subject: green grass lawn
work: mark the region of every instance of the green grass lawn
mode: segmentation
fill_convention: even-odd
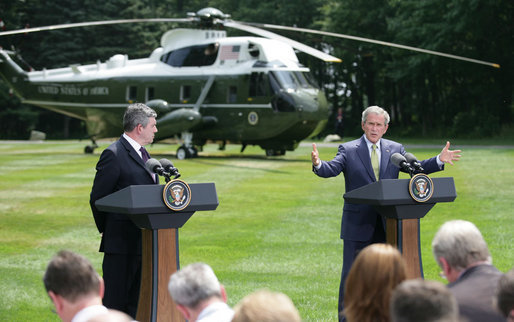
[[[227,289],[230,305],[234,305],[243,297],[256,289],[265,288],[286,293],[293,300],[305,321],[336,321],[337,296],[342,260],[342,242],[339,237],[344,181],[342,177],[327,179],[318,178],[311,172],[310,147],[304,145],[282,157],[266,159],[261,148],[248,147],[244,154],[239,153],[240,146],[228,145],[226,151],[217,151],[217,145],[208,145],[197,159],[181,161],[174,160],[175,145],[156,144],[148,149],[154,158],[167,158],[172,160],[187,183],[215,182],[220,205],[216,211],[196,213],[180,230],[180,265],[201,261],[211,265]],[[48,261],[59,249],[70,249],[88,257],[100,273],[102,254],[97,251],[100,240],[89,207],[89,195],[99,154],[109,143],[103,141],[93,156],[82,153],[87,142],[67,141],[36,143],[4,142],[0,146],[0,321],[58,321],[57,316],[51,312],[52,304],[45,292],[41,279]],[[464,219],[474,222],[482,232],[489,246],[496,266],[505,272],[514,266],[514,226],[512,217],[514,202],[514,149],[495,149],[483,147],[464,150],[462,161],[431,177],[454,176],[458,196],[455,202],[437,204],[421,222],[421,245],[425,278],[441,280],[438,276],[439,269],[432,257],[430,243],[438,227],[448,219]],[[439,153],[441,148],[410,148],[420,160]],[[336,147],[318,147],[323,160],[331,159],[336,153]]]

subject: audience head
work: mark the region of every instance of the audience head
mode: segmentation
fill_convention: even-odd
[[[392,294],[390,305],[391,318],[391,322],[457,322],[459,317],[457,302],[450,290],[443,284],[439,282],[420,279],[402,281],[396,288]]]
[[[349,322],[360,321],[389,321],[389,303],[391,294],[394,288],[401,282],[406,279],[406,265],[399,251],[391,245],[385,244],[372,244],[363,249],[357,256],[351,268],[346,281],[344,303],[345,308],[343,313]]]
[[[301,322],[300,314],[291,300],[288,296],[282,293],[272,292],[268,290],[259,290],[244,297],[236,306],[234,316],[232,322]]]
[[[204,263],[194,263],[183,268],[171,275],[168,287],[169,292],[175,303],[186,319],[190,320],[199,313],[209,304],[213,302],[226,302],[227,298],[226,293],[223,287],[219,282],[214,272],[210,266]]]
[[[512,269],[506,273],[500,278],[498,288],[496,300],[497,306],[501,312],[508,322],[514,322],[514,269]]]
[[[435,259],[442,269],[448,281],[452,282],[456,280],[462,271],[469,267],[480,263],[491,262],[491,257],[486,243],[478,228],[472,222],[461,220],[454,220],[444,223],[438,230],[432,242],[432,248]]]
[[[69,321],[79,311],[85,307],[90,305],[101,304],[103,295],[104,287],[103,281],[86,258],[70,251],[62,250],[55,255],[49,263],[45,272],[43,279],[44,285],[48,294],[52,300],[56,308],[57,313],[63,321]]]

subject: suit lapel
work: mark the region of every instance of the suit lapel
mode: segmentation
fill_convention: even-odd
[[[374,172],[372,168],[369,150],[365,141],[364,136],[362,136],[360,141],[357,146],[357,153],[368,173],[371,179],[375,178]]]
[[[145,169],[145,170],[150,176],[155,183],[155,175],[147,169],[142,159],[129,142],[122,136],[120,139],[120,141],[126,149],[130,157],[135,160],[135,162]]]
[[[381,150],[380,171],[380,176],[381,178],[385,178],[385,173],[389,163],[392,149],[390,145],[385,139],[381,139]]]

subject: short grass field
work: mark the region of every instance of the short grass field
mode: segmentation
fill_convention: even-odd
[[[304,321],[336,321],[337,296],[342,260],[342,242],[339,238],[344,181],[342,176],[329,179],[318,178],[311,171],[310,144],[303,144],[296,150],[280,157],[266,158],[259,147],[248,147],[244,154],[239,152],[240,146],[228,145],[226,151],[218,151],[215,144],[207,145],[198,159],[179,161],[174,158],[177,145],[155,144],[148,149],[154,158],[167,158],[173,161],[187,183],[214,182],[219,200],[217,211],[197,212],[179,231],[181,266],[200,261],[211,265],[226,288],[231,306],[253,291],[264,288],[285,293],[294,301]],[[0,147],[0,321],[58,321],[42,283],[42,276],[49,260],[58,250],[67,249],[86,255],[101,274],[102,254],[98,252],[100,237],[95,227],[89,206],[89,195],[99,155],[109,142],[103,141],[93,155],[84,155],[83,148],[89,142],[69,141],[23,142],[1,141]],[[421,221],[421,246],[425,278],[443,281],[438,275],[440,271],[432,256],[430,243],[438,227],[447,220],[462,219],[474,222],[482,232],[490,248],[494,263],[503,273],[514,267],[514,187],[514,147],[473,146],[467,143],[451,147],[463,149],[462,161],[431,177],[454,177],[458,196],[454,203],[439,203]],[[444,142],[436,146],[406,145],[407,149],[421,159],[433,156],[440,152]],[[319,144],[321,159],[332,159],[338,148]],[[405,173],[400,178],[409,178]]]

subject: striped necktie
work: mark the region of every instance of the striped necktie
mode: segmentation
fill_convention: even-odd
[[[376,150],[377,148],[376,144],[373,144],[372,147],[371,158],[371,162],[373,170],[375,175],[376,181],[380,180],[379,179],[379,167],[378,154]]]

